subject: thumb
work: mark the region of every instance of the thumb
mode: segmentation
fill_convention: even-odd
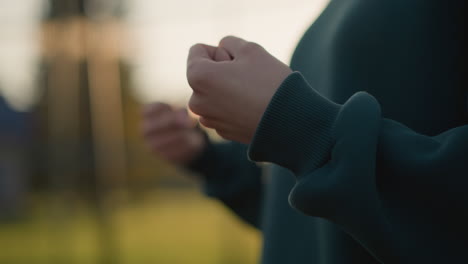
[[[242,47],[248,43],[246,40],[233,36],[227,36],[223,38],[220,41],[218,46],[224,48],[231,56],[232,57],[236,57],[239,53]]]

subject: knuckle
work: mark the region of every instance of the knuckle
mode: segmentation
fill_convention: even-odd
[[[247,42],[242,48],[242,52],[245,53],[249,54],[259,52],[262,48],[259,44],[252,42]]]
[[[192,53],[196,50],[202,47],[203,44],[199,43],[195,43],[197,44],[194,44],[190,47],[189,52],[190,53]]]
[[[224,42],[229,41],[235,38],[235,37],[231,35],[228,35],[224,37],[219,41],[219,44],[226,43]]]

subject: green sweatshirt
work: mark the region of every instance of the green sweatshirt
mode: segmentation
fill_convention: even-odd
[[[304,35],[296,49],[291,62],[292,73],[280,86],[264,114],[250,147],[233,142],[209,145],[191,168],[205,176],[205,193],[221,200],[244,220],[261,229],[264,239],[261,262],[266,264],[411,263],[468,263],[468,98],[462,70],[463,28],[461,20],[464,1],[406,0],[386,1],[334,0]],[[265,168],[267,176],[250,160],[271,163]]]

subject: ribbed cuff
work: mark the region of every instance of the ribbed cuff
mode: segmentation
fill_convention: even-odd
[[[316,92],[307,82],[299,72],[294,72],[285,79],[271,100],[260,122],[248,151],[249,158],[254,161],[262,161],[271,162],[292,170],[296,174],[315,169],[321,166],[328,160],[333,143],[331,133],[334,122],[341,106],[327,99]]]

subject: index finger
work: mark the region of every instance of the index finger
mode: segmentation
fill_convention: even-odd
[[[200,60],[213,61],[214,59],[215,53],[216,51],[216,47],[211,46],[204,44],[195,44],[190,48],[188,57],[187,62],[189,64]]]

